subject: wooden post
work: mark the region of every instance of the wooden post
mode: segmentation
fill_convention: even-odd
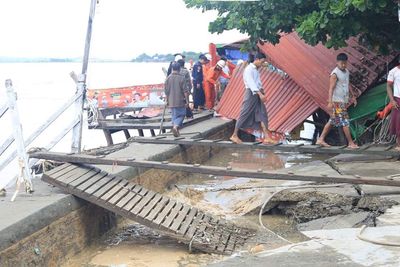
[[[82,97],[77,101],[75,103],[76,113],[79,119],[79,123],[73,128],[73,137],[71,149],[71,152],[80,152],[81,150],[82,133],[83,121],[83,114],[84,100],[86,96],[86,80],[88,64],[90,51],[90,46],[92,31],[92,25],[95,13],[96,3],[97,5],[97,0],[91,0],[91,3],[89,16],[87,30],[85,45],[83,60],[82,71],[80,75],[78,75],[77,88],[77,94],[82,93]]]
[[[6,89],[7,89],[8,105],[11,117],[14,139],[17,147],[18,163],[21,171],[19,176],[17,179],[17,189],[12,199],[13,201],[18,192],[19,186],[23,183],[25,184],[25,188],[27,192],[33,191],[32,179],[30,171],[29,172],[28,156],[26,153],[21,124],[20,125],[20,120],[18,110],[17,101],[16,103],[17,96],[12,86],[12,82],[9,78],[5,83]]]

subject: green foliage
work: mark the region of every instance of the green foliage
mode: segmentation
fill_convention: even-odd
[[[260,39],[278,44],[281,33],[289,33],[296,30],[300,37],[309,44],[314,45],[321,42],[328,47],[338,48],[345,46],[345,41],[352,36],[360,36],[361,41],[372,48],[385,52],[393,48],[400,49],[400,24],[398,18],[398,6],[396,0],[273,0],[247,1],[232,1],[184,0],[188,8],[198,8],[204,10],[218,10],[218,18],[209,24],[209,30],[214,33],[221,33],[226,30],[237,29],[243,33],[248,33],[253,44]]]
[[[152,56],[151,56],[144,53],[131,60],[133,62],[170,62],[174,60],[175,56],[171,53],[167,54],[156,54]],[[189,60],[197,61],[201,53],[189,51],[189,52],[184,51],[182,54],[186,56],[186,62],[189,62]]]

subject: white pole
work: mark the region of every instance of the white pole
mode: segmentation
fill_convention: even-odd
[[[12,199],[13,202],[21,184],[24,183],[27,192],[32,192],[33,190],[32,179],[30,171],[29,172],[28,156],[26,152],[22,130],[22,126],[20,120],[17,103],[17,95],[13,88],[11,79],[6,79],[5,84],[7,90],[8,104],[9,110],[11,114],[11,119],[14,137],[17,148],[17,158],[20,169],[20,174],[17,180],[17,189]]]
[[[94,18],[96,5],[98,0],[91,0],[91,4],[87,29],[82,69],[82,73],[78,76],[77,87],[77,94],[82,93],[82,97],[75,102],[76,113],[79,119],[79,123],[73,128],[73,137],[71,149],[71,152],[76,153],[81,151],[82,134],[83,122],[83,114],[84,102],[86,95],[86,82],[87,70],[89,58],[91,37],[92,33],[92,25]]]

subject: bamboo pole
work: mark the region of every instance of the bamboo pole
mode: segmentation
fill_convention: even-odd
[[[78,75],[77,90],[77,95],[82,93],[82,97],[79,100],[75,102],[75,106],[76,112],[79,122],[73,129],[73,136],[71,148],[71,152],[81,152],[82,139],[83,115],[84,102],[86,95],[86,80],[88,64],[90,51],[90,46],[92,31],[92,26],[95,14],[96,5],[98,0],[91,0],[90,10],[87,29],[82,67],[82,71],[80,75]]]

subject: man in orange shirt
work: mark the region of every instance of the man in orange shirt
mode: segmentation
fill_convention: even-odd
[[[223,68],[226,66],[226,62],[223,60],[219,60],[216,65],[208,70],[207,70],[205,78],[204,86],[204,90],[206,101],[205,105],[207,109],[211,110],[214,108],[216,97],[215,85],[218,83],[219,79],[221,76],[227,79],[231,79],[229,78],[231,77],[223,72]]]

